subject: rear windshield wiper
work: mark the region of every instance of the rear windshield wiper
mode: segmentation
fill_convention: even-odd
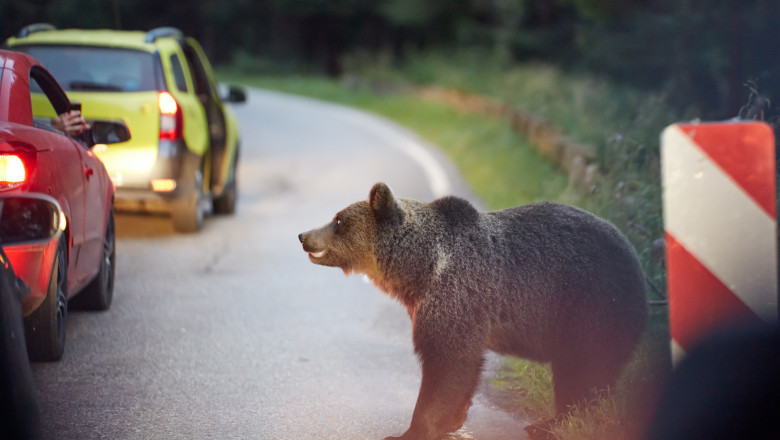
[[[89,82],[85,81],[74,81],[70,82],[69,86],[71,90],[92,91],[122,91],[122,87],[110,84]]]

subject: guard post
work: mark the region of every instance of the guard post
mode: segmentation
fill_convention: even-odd
[[[664,130],[661,137],[663,212],[666,246],[666,263],[672,360],[676,364],[701,337],[727,325],[750,322],[776,323],[778,315],[778,286],[775,142],[772,127],[762,122],[734,122],[673,124]]]

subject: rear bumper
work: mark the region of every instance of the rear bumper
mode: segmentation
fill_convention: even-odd
[[[13,245],[4,246],[4,250],[16,274],[30,289],[30,293],[22,298],[22,316],[28,316],[39,307],[46,297],[56,254],[59,233],[57,236],[46,242],[40,243]]]
[[[49,195],[37,193],[11,192],[0,195],[0,241],[3,251],[15,274],[27,287],[22,294],[21,303],[23,316],[28,316],[36,310],[46,298],[53,270],[57,257],[59,241],[67,226],[65,216],[58,202]]]
[[[154,165],[148,174],[142,175],[124,176],[119,172],[110,173],[115,187],[115,199],[114,206],[119,211],[164,213],[170,211],[170,207],[173,202],[191,197],[195,189],[195,176],[201,165],[201,157],[188,151],[183,141],[166,145],[160,145],[160,153]],[[152,183],[156,179],[165,179],[175,182],[173,189],[164,191],[154,191]],[[167,150],[169,154],[162,154]]]
[[[169,195],[154,192],[149,184],[148,188],[116,187],[114,205],[115,210],[121,212],[137,212],[160,213],[169,213],[171,204],[176,198]]]

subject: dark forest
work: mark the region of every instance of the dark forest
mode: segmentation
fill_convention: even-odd
[[[343,73],[343,56],[356,51],[390,53],[399,64],[409,52],[465,48],[501,54],[501,62],[545,61],[566,69],[602,75],[614,81],[668,94],[680,105],[695,108],[706,118],[729,118],[748,111],[774,113],[769,109],[746,109],[749,96],[762,96],[762,103],[780,102],[780,57],[775,56],[780,46],[780,5],[774,0],[379,0],[371,2],[356,0],[136,0],[2,0],[0,11],[0,32],[5,40],[29,23],[48,22],[60,28],[103,28],[145,30],[160,26],[175,26],[199,40],[214,63],[228,64],[237,53],[266,59],[296,61],[323,75],[337,76]]]

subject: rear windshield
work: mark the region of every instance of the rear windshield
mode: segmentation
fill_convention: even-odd
[[[44,65],[53,75],[65,91],[98,91],[129,92],[157,90],[155,78],[155,54],[133,50],[114,48],[82,46],[40,46],[26,45],[13,47],[14,49],[31,55]]]

